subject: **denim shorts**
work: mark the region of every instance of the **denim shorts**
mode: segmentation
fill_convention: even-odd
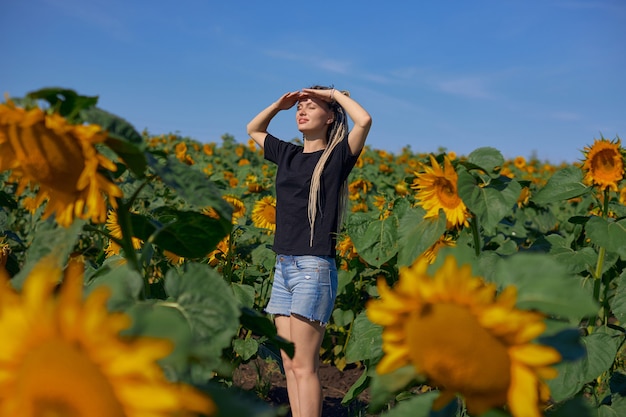
[[[324,325],[328,323],[332,313],[337,293],[337,271],[334,257],[306,256],[277,255],[271,296],[265,311],[270,314],[288,316],[295,314]]]

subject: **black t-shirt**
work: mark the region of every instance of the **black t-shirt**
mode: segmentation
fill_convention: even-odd
[[[358,154],[352,156],[347,139],[338,144],[328,159],[322,174],[313,242],[310,246],[310,226],[307,213],[310,184],[313,171],[324,150],[304,154],[303,147],[276,138],[268,133],[264,143],[264,158],[278,165],[275,184],[277,204],[276,211],[276,228],[273,249],[277,254],[296,255],[335,256],[336,235],[339,210],[339,196],[341,185],[347,178],[358,159]]]

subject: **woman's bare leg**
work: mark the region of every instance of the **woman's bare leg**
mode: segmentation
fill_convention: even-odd
[[[283,352],[282,354],[286,377],[288,393],[293,417],[320,417],[322,408],[322,391],[318,373],[319,367],[319,353],[325,330],[320,324],[299,316],[293,315],[289,317],[276,317],[276,325],[279,335],[293,342],[295,347],[295,354],[292,360]]]
[[[295,376],[292,365],[292,359],[281,349],[281,356],[283,364],[283,368],[285,373],[288,396],[291,410],[292,417],[300,417],[299,410],[296,376]],[[290,324],[291,318],[287,316],[275,316],[275,327],[276,325],[278,335],[291,342]]]

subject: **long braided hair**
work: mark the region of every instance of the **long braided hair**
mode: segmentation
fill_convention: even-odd
[[[320,204],[319,199],[321,191],[321,178],[324,167],[331,153],[340,142],[347,139],[348,135],[348,124],[346,112],[339,104],[334,101],[329,103],[329,106],[334,115],[334,120],[327,130],[327,145],[315,167],[312,175],[309,193],[308,204],[308,218],[310,226],[310,246],[313,246],[313,241],[315,221]],[[346,179],[341,186],[339,197],[339,216],[337,226],[337,232],[339,231],[345,214],[346,204],[348,197],[348,187]],[[330,89],[333,87],[317,86],[312,86],[311,89]],[[349,95],[348,91],[342,91],[341,94]]]

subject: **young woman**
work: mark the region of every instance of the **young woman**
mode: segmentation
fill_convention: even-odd
[[[335,243],[347,195],[347,179],[365,143],[372,121],[367,111],[348,95],[332,88],[315,86],[298,91],[286,93],[251,120],[247,126],[248,135],[264,150],[265,158],[278,166],[276,177],[276,228],[273,249],[277,254],[272,291],[266,311],[274,316],[278,334],[294,343],[295,353],[293,359],[281,352],[286,378],[289,400],[293,417],[320,417],[322,408],[322,390],[318,374],[320,349],[326,325],[330,319],[337,293],[337,271],[335,261]],[[267,132],[270,121],[281,111],[290,109],[297,104],[295,116],[298,130],[304,135],[304,145],[300,146],[277,139]],[[347,115],[353,122],[352,130],[348,132]]]

